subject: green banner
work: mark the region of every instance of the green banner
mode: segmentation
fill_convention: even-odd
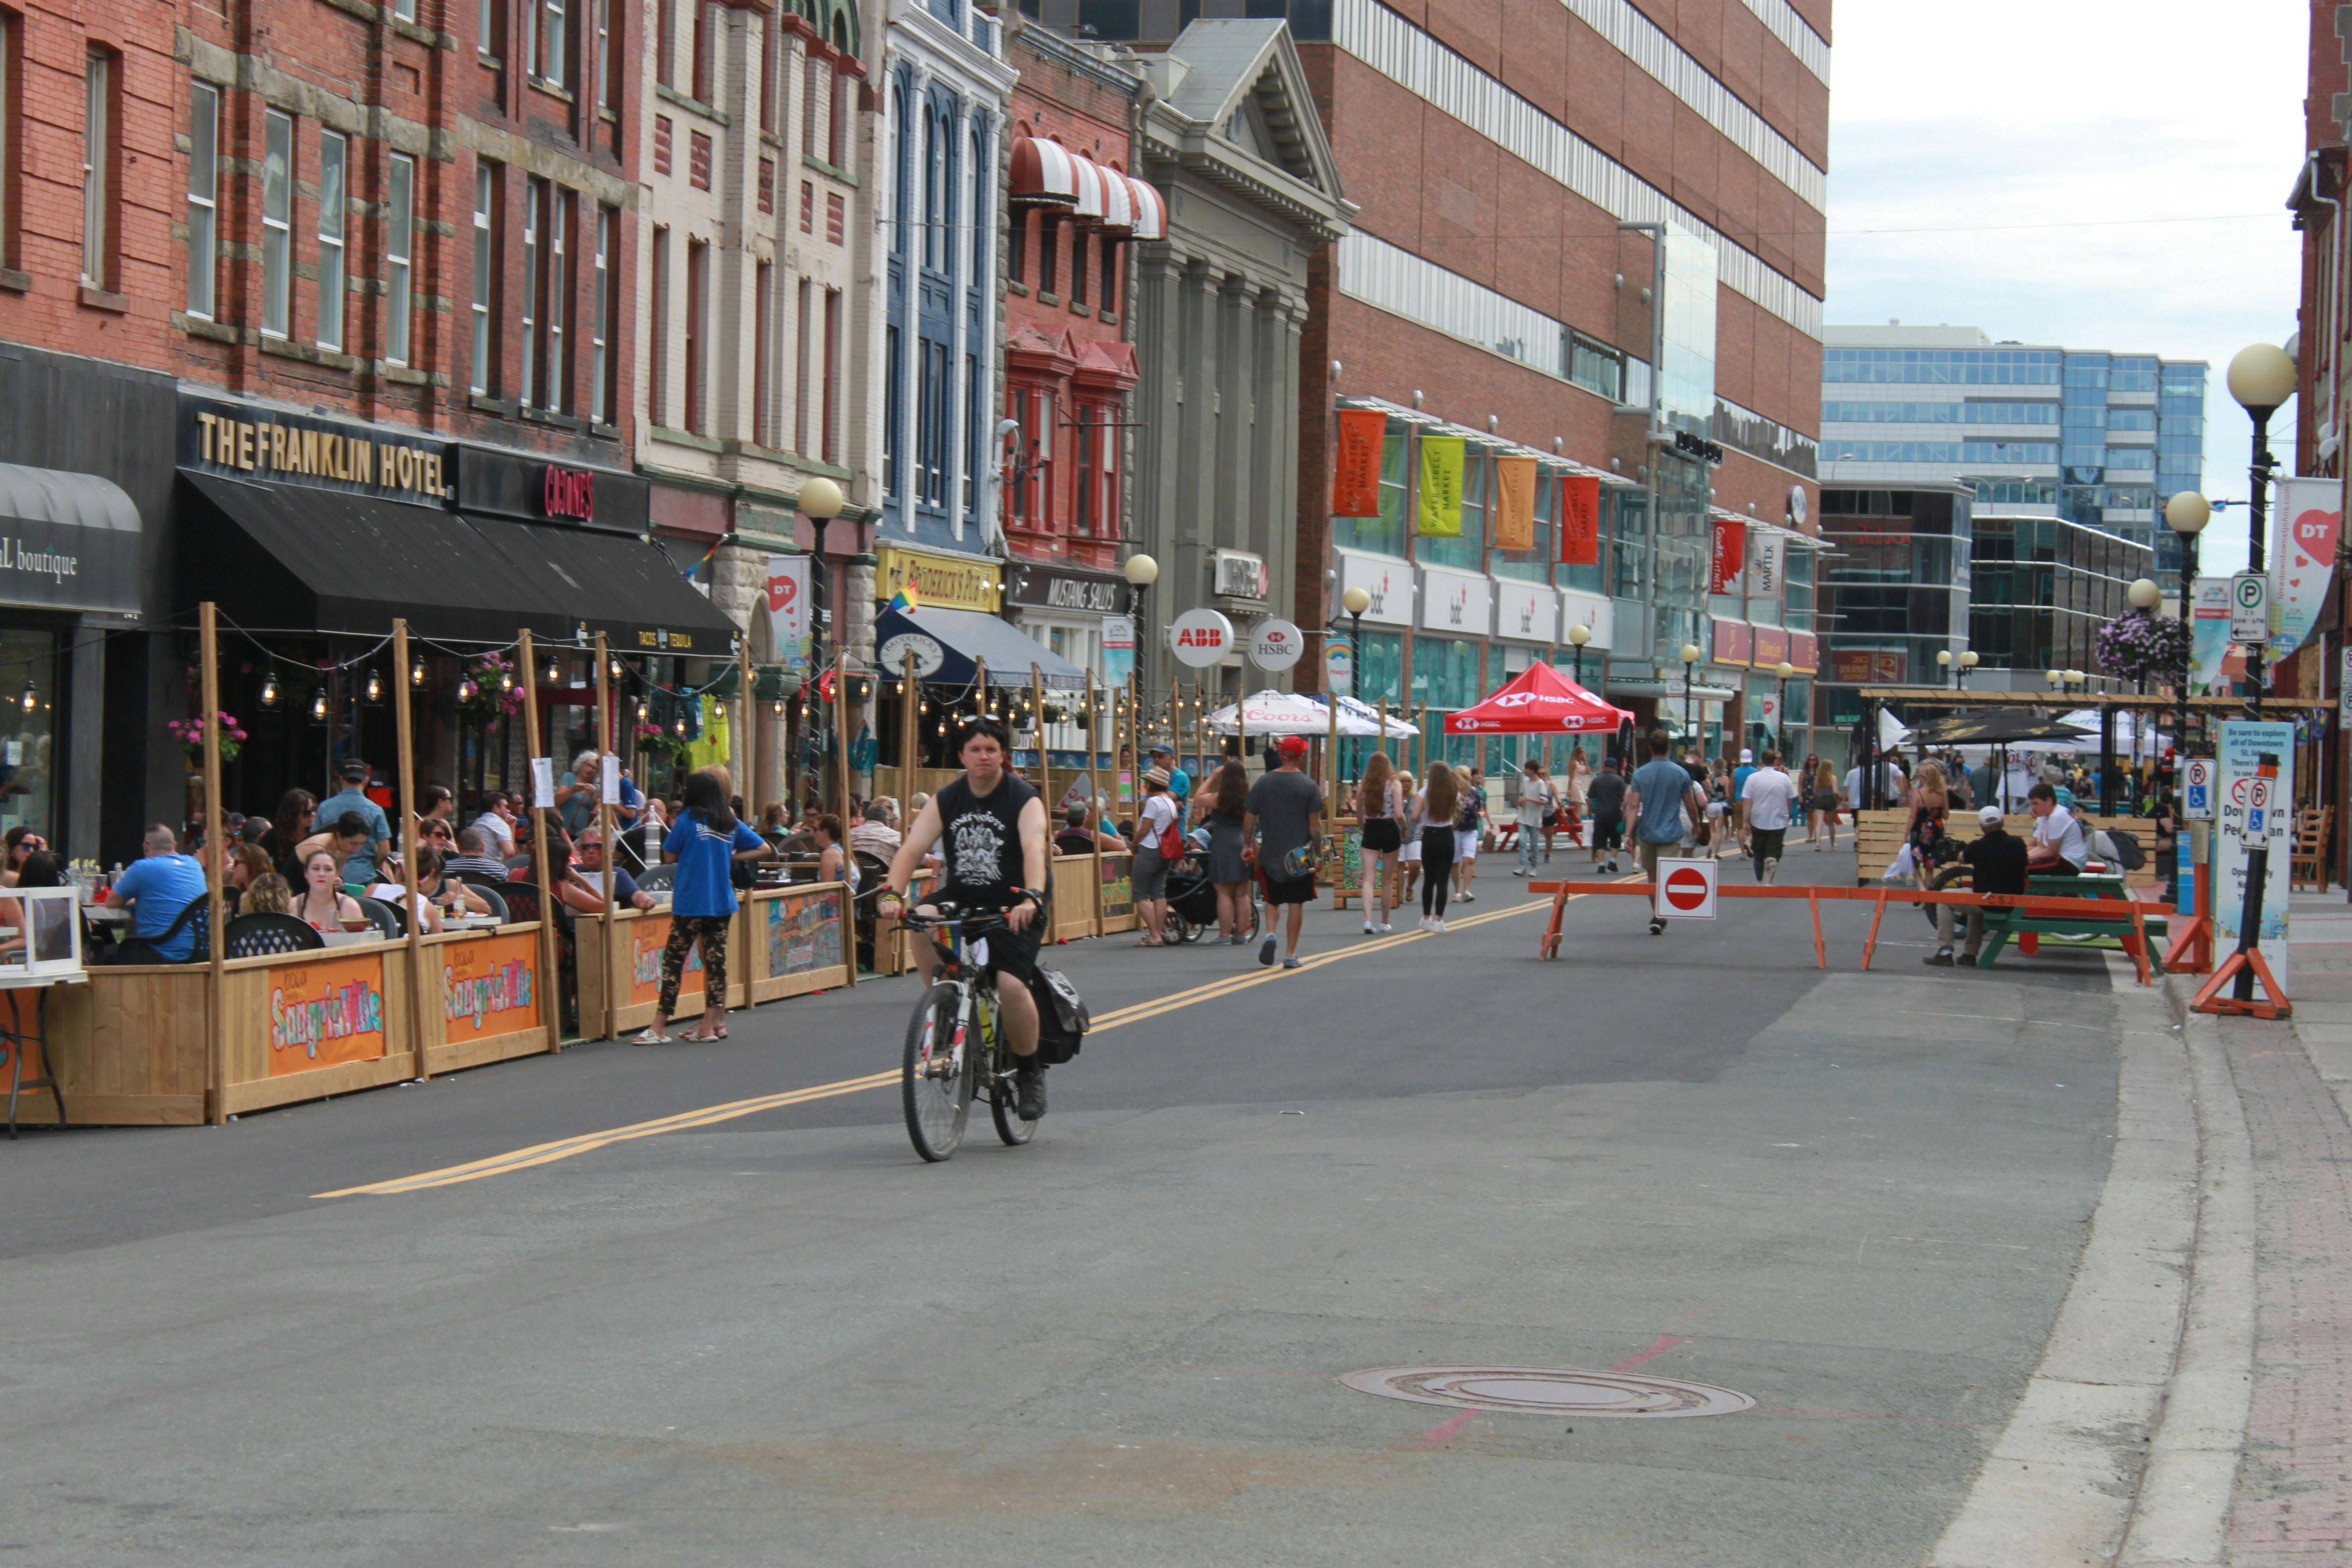
[[[1420,442],[1421,462],[1417,534],[1423,537],[1460,537],[1462,533],[1465,441],[1458,437],[1423,437]]]

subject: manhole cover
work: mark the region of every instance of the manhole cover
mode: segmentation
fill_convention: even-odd
[[[1754,1407],[1753,1398],[1713,1385],[1630,1373],[1522,1367],[1402,1367],[1355,1372],[1340,1378],[1345,1385],[1371,1394],[1451,1408],[1494,1412],[1591,1416],[1686,1416],[1732,1414]]]

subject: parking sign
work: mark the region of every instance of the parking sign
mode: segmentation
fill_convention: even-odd
[[[2233,575],[2231,585],[2231,636],[2232,641],[2257,646],[2266,645],[2270,633],[2270,595],[2267,576],[2262,573],[2245,572]]]
[[[2183,786],[2182,816],[2189,820],[2211,820],[2214,816],[2213,788],[2216,766],[2215,760],[2209,758],[2189,758],[2183,764]]]

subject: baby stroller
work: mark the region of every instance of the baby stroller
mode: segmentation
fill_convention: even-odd
[[[1167,887],[1169,919],[1167,932],[1170,942],[1194,942],[1205,931],[1218,928],[1218,908],[1214,884],[1208,878],[1206,865],[1208,837],[1206,828],[1195,828],[1187,837],[1193,852],[1169,869]],[[1259,924],[1257,892],[1253,881],[1251,896],[1251,920],[1244,936],[1255,936]]]

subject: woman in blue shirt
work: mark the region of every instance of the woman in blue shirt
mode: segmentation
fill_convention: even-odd
[[[657,1016],[632,1043],[641,1045],[666,1043],[689,947],[699,944],[706,978],[705,1008],[695,1027],[683,1037],[691,1040],[725,1039],[728,928],[738,908],[730,876],[732,861],[773,858],[774,849],[733,814],[724,780],[709,769],[690,774],[682,791],[682,809],[664,845],[665,858],[676,863],[669,935],[663,954]]]

